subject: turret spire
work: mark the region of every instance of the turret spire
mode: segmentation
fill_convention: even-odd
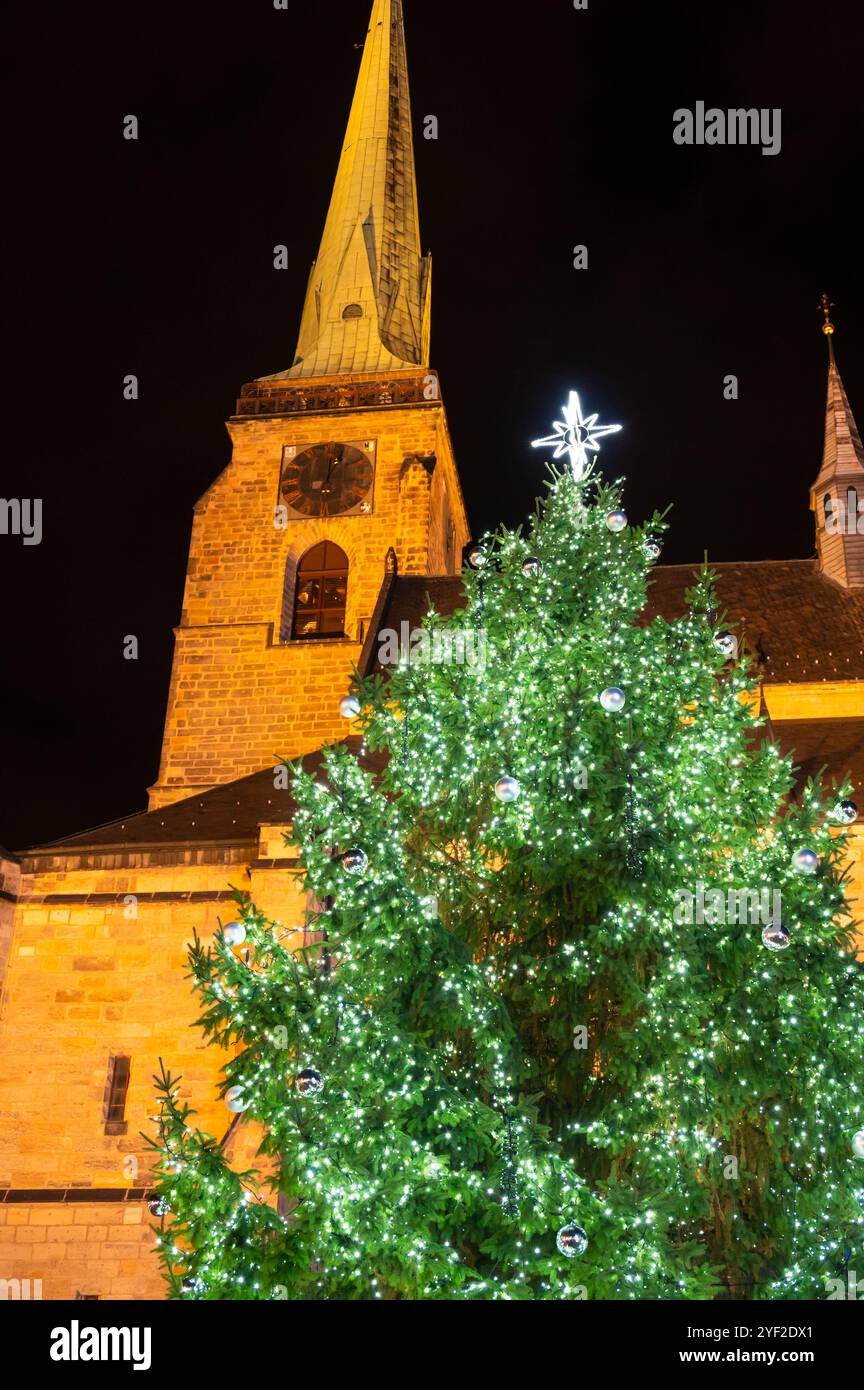
[[[402,0],[374,0],[360,71],[319,254],[311,272],[295,361],[290,370],[275,375],[289,378],[327,376],[349,373],[384,373],[429,364],[430,260],[421,256],[415,168]]]
[[[833,343],[835,326],[831,317],[832,301],[823,293],[820,303],[824,319],[822,330],[828,340],[829,364],[825,438],[822,467],[811,491],[811,507],[816,517],[817,545],[821,569],[829,577],[846,587],[864,586],[864,449],[854,415],[837,366]]]

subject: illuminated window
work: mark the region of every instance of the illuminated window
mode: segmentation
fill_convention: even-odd
[[[131,1059],[127,1056],[115,1056],[110,1059],[105,1119],[105,1135],[121,1135],[127,1133],[128,1123],[125,1118],[125,1109],[131,1073]]]
[[[309,550],[303,557],[298,568],[294,609],[293,638],[344,637],[349,562],[345,553],[331,541],[324,541]]]

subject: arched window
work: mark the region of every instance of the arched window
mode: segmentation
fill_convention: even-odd
[[[322,541],[303,555],[298,568],[294,607],[293,638],[331,637],[344,637],[349,561],[345,553],[331,541]]]

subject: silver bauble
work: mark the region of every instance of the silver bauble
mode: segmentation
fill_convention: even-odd
[[[312,1097],[320,1093],[324,1086],[324,1077],[317,1071],[310,1068],[302,1071],[296,1076],[295,1087],[299,1095],[305,1098]]]
[[[520,783],[514,778],[510,776],[503,776],[495,783],[495,794],[499,801],[506,804],[514,802],[518,799],[521,791]]]
[[[787,927],[779,922],[769,922],[762,931],[762,941],[766,948],[773,952],[781,952],[789,947],[791,939],[791,935]]]
[[[228,924],[224,929],[223,934],[224,940],[226,945],[232,948],[242,946],[246,940],[247,932],[246,925],[242,922],[236,921]]]
[[[736,658],[738,654],[738,640],[733,633],[725,630],[715,633],[713,640],[715,648],[728,660]]]
[[[467,561],[470,567],[475,570],[481,570],[487,565],[489,558],[488,553],[481,545],[472,545],[467,553]]]
[[[341,861],[343,868],[349,873],[353,875],[363,874],[368,865],[368,857],[362,849],[350,849],[342,854]]]
[[[606,712],[613,713],[619,712],[624,708],[626,701],[626,697],[624,691],[617,687],[609,687],[604,690],[599,697],[601,705]]]
[[[251,1100],[245,1094],[241,1086],[233,1086],[225,1094],[224,1100],[229,1110],[236,1114],[242,1114],[250,1108],[251,1104]]]
[[[577,1223],[570,1223],[558,1231],[556,1241],[558,1250],[568,1258],[574,1258],[583,1255],[589,1244],[587,1233]]]

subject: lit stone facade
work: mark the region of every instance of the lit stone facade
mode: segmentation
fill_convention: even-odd
[[[6,962],[11,945],[15,908],[20,888],[20,866],[16,858],[0,846],[0,986],[2,986]]]
[[[469,530],[437,377],[428,371],[391,377],[375,394],[408,383],[414,403],[304,411],[274,416],[237,416],[228,423],[234,444],[233,460],[196,506],[181,623],[178,629],[160,772],[149,803],[154,808],[252,772],[282,757],[294,758],[344,734],[337,706],[361,657],[392,549],[400,574],[457,574]],[[301,449],[331,439],[370,442],[375,456],[374,494],[368,514],[309,520],[286,519],[277,512],[283,448]],[[296,641],[291,628],[297,569],[302,555],[321,539],[333,540],[350,560],[344,639]],[[327,383],[332,395],[370,379],[342,377]]]
[[[265,910],[289,926],[303,921],[303,905],[290,864],[254,868],[282,837],[278,827],[233,845],[34,853],[25,860],[23,888],[15,925],[13,960],[7,976],[0,1034],[0,1278],[41,1279],[45,1299],[74,1298],[77,1293],[120,1299],[160,1298],[163,1288],[153,1249],[153,1221],[144,1202],[150,1159],[142,1133],[153,1134],[153,1077],[161,1057],[182,1080],[182,1094],[196,1106],[201,1127],[222,1137],[231,1118],[212,1092],[220,1060],[195,1029],[196,1002],[183,978],[187,968],[185,947],[196,929],[209,940],[218,917],[232,919],[230,882],[250,889]],[[105,1134],[108,1066],[116,1054],[132,1057],[124,1135]],[[232,1156],[251,1161],[255,1137],[244,1131]]]
[[[43,1297],[160,1298],[163,1292],[146,1203],[153,1074],[164,1057],[206,1131],[221,1137],[230,1117],[213,1095],[222,1059],[192,1026],[198,1011],[186,977],[186,945],[197,928],[205,942],[232,914],[232,886],[250,893],[263,912],[288,928],[300,928],[305,915],[294,860],[283,842],[291,820],[291,800],[273,778],[276,759],[307,754],[347,734],[337,707],[356,665],[372,660],[377,632],[419,622],[430,594],[439,612],[452,612],[462,601],[459,575],[468,526],[437,378],[428,365],[429,265],[419,254],[401,2],[375,0],[350,128],[293,367],[245,387],[230,425],[233,459],[196,508],[159,773],[147,813],[0,861],[0,1280],[41,1280]],[[761,689],[775,738],[809,771],[851,772],[864,805],[864,600],[856,543],[822,544],[818,560],[718,566],[718,591],[728,619],[759,658]],[[367,513],[276,523],[282,451],[328,441],[375,441],[375,491]],[[298,561],[321,539],[341,546],[349,562],[344,638],[297,641],[291,623]],[[861,461],[860,439],[832,358],[825,456],[813,502],[849,483]],[[681,612],[691,568],[657,567],[651,605],[671,618]],[[123,1132],[108,1132],[108,1079],[114,1057],[132,1059]],[[864,918],[864,827],[854,833],[851,895]],[[241,1125],[229,1154],[248,1164],[257,1145],[250,1126]]]

